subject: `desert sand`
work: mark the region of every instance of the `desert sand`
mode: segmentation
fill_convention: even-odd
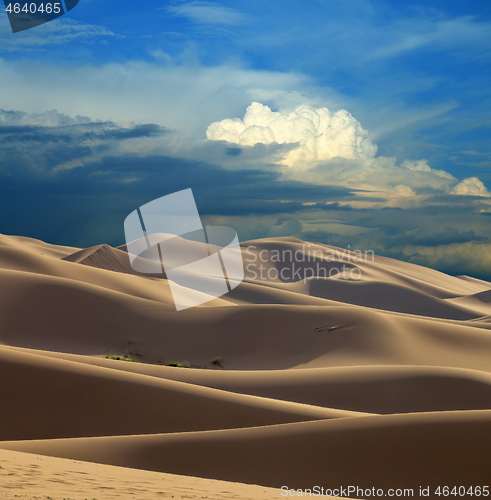
[[[4,450],[0,450],[0,497],[8,499],[45,499],[57,500],[62,498],[69,500],[134,498],[139,499],[210,499],[224,500],[234,498],[253,500],[272,500],[278,498],[278,490],[264,487],[166,474],[71,460]]]
[[[173,498],[283,498],[280,488],[335,488],[352,485],[365,489],[411,488],[418,498],[420,486],[430,488],[429,498],[441,498],[434,492],[438,486],[491,487],[491,283],[464,276],[454,277],[420,266],[378,256],[357,260],[354,252],[290,238],[256,240],[242,244],[246,275],[243,283],[229,293],[204,305],[177,312],[166,277],[135,275],[124,247],[97,246],[86,249],[58,246],[23,237],[0,235],[0,362],[2,410],[0,416],[0,494],[7,498]],[[309,255],[316,249],[315,267],[332,274],[328,278],[320,272],[306,279],[280,279],[277,275],[289,263],[266,261],[264,278],[256,276],[254,258],[273,254]],[[331,273],[342,265],[355,274]],[[306,270],[313,262],[301,260],[294,264]],[[189,367],[165,366],[172,361]],[[221,356],[221,366],[211,362]]]

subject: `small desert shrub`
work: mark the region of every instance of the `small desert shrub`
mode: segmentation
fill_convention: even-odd
[[[134,358],[129,357],[129,356],[126,352],[125,355],[123,357],[116,355],[112,355],[108,354],[104,356],[105,359],[120,360],[131,362],[135,362],[140,363],[140,361]]]
[[[124,360],[124,361],[133,362],[137,362],[139,363],[140,361],[134,358],[131,358],[128,353],[128,351],[125,351]]]
[[[178,367],[190,368],[190,364],[188,361],[184,361],[182,364],[174,361],[171,361],[165,364],[167,365],[165,366]]]
[[[223,365],[223,360],[219,355],[212,360],[212,364],[222,367]]]
[[[121,360],[121,357],[119,356],[107,354],[107,355],[104,356],[104,358],[109,359],[117,360]]]

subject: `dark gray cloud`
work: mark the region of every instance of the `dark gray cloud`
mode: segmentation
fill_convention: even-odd
[[[392,255],[401,255],[400,248],[407,246],[436,247],[470,242],[474,243],[491,241],[490,237],[486,236],[477,235],[474,230],[462,231],[448,226],[439,228],[427,229],[418,228],[404,232],[393,232],[390,234],[380,229],[370,233],[370,238],[379,248],[383,248]],[[303,232],[303,236],[311,240],[338,246],[359,245],[366,239],[366,235],[345,235],[322,231]]]
[[[230,156],[238,156],[242,153],[242,149],[237,147],[230,147],[226,149],[225,153]]]
[[[480,214],[468,210],[457,213],[454,207],[449,207],[446,214],[441,206],[433,216],[427,215],[428,207],[415,209],[399,210],[390,209],[373,211],[369,214],[354,210],[348,214],[351,224],[359,226],[369,223],[371,231],[354,234],[343,234],[321,230],[304,232],[298,236],[311,241],[315,241],[345,248],[364,250],[373,250],[376,254],[433,268],[452,275],[460,275],[465,274],[491,281],[491,269],[488,264],[489,246],[491,242],[491,233],[485,224],[480,224]],[[477,229],[465,229],[452,227],[452,223],[465,227],[475,225]],[[425,224],[422,228],[422,220]]]
[[[11,171],[51,171],[61,166],[67,165],[71,167],[74,160],[81,164],[113,146],[120,147],[122,142],[132,139],[159,137],[169,130],[154,124],[135,125],[128,127],[121,127],[112,122],[87,122],[82,119],[69,121],[63,119],[63,115],[53,114],[43,120],[49,124],[37,125],[23,122],[29,121],[29,117],[22,113],[0,111],[0,164]]]
[[[278,172],[252,169],[227,170],[208,161],[197,161],[168,155],[132,153],[124,145],[128,140],[159,138],[169,131],[151,123],[122,128],[112,122],[93,122],[85,118],[71,119],[55,112],[35,117],[24,113],[4,112],[0,116],[0,186],[2,209],[9,216],[2,218],[1,232],[27,235],[62,244],[75,245],[91,245],[102,241],[117,245],[123,243],[122,223],[127,214],[142,204],[166,194],[191,187],[195,194],[202,215],[241,216],[273,214],[291,214],[301,211],[311,211],[328,201],[334,202],[354,197],[350,189],[280,181]],[[303,206],[304,201],[315,202],[314,206]],[[273,154],[277,148],[268,148]],[[218,149],[215,144],[209,150]],[[220,145],[219,155],[224,153]]]

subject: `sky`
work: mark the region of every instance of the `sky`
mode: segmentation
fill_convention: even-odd
[[[264,237],[295,236],[305,240],[365,250],[430,267],[455,275],[467,274],[491,281],[491,2],[481,0],[384,1],[380,0],[186,1],[81,0],[73,10],[58,19],[23,32],[12,33],[5,11],[0,12],[0,232],[38,238],[52,243],[83,247],[104,243],[117,246],[124,243],[123,219],[136,207],[177,190],[192,188],[204,223],[233,226],[242,241]]]

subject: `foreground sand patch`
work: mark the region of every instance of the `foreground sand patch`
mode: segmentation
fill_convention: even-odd
[[[266,500],[282,498],[280,490],[258,486],[160,473],[50,457],[4,450],[0,450],[0,497],[8,499],[39,498],[44,500],[48,497],[53,500],[118,499],[204,499],[237,499]]]

